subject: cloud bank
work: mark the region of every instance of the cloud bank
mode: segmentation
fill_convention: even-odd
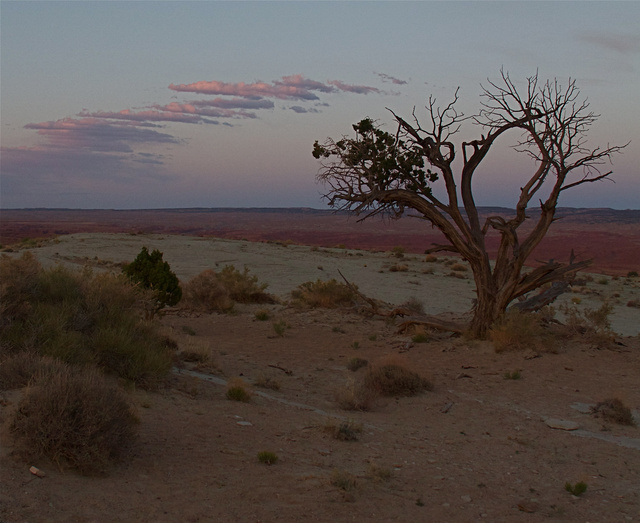
[[[198,95],[198,99],[187,99],[165,103],[152,103],[147,106],[112,111],[83,109],[73,117],[65,117],[58,120],[25,124],[23,128],[35,131],[39,141],[34,147],[3,148],[2,176],[10,187],[27,180],[34,184],[54,178],[76,183],[84,176],[117,179],[147,176],[157,177],[167,161],[167,147],[185,144],[174,125],[215,125],[234,126],[233,122],[254,120],[263,117],[276,108],[276,102],[283,104],[281,108],[302,115],[320,113],[319,107],[328,107],[330,97],[340,94],[353,95],[388,94],[373,86],[350,84],[341,80],[316,81],[299,74],[292,74],[271,82],[235,83],[216,80],[206,80],[185,84],[169,84],[168,90],[187,95]],[[384,74],[377,73],[382,80],[398,84],[407,83]],[[285,102],[297,102],[291,106]]]

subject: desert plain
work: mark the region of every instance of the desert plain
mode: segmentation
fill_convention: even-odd
[[[339,233],[320,223],[314,243],[295,236],[304,220],[279,216],[289,235],[267,238],[263,228],[272,216],[230,234],[209,235],[200,231],[152,230],[140,226],[108,231],[68,224],[64,234],[51,234],[49,239],[18,243],[4,253],[14,257],[29,249],[46,267],[60,263],[75,267],[117,271],[144,247],[159,249],[183,282],[208,269],[247,267],[279,301],[272,305],[237,305],[235,314],[199,314],[176,307],[155,319],[182,351],[197,349],[211,355],[206,367],[182,362],[158,391],[127,391],[140,419],[139,437],[125,460],[100,477],[85,477],[47,462],[25,463],[14,457],[6,420],[20,398],[20,390],[0,393],[0,521],[157,522],[200,521],[258,522],[331,521],[640,521],[640,427],[613,424],[591,413],[590,407],[609,398],[619,398],[637,414],[640,409],[640,309],[627,304],[640,302],[640,279],[624,275],[638,267],[638,224],[627,223],[609,231],[617,243],[596,249],[610,258],[559,300],[569,306],[596,308],[606,301],[612,305],[611,324],[616,341],[605,344],[590,338],[561,339],[553,351],[529,349],[496,353],[492,343],[430,330],[425,343],[398,329],[401,320],[363,314],[359,309],[301,309],[290,306],[290,292],[305,281],[348,278],[366,296],[397,306],[413,298],[421,302],[426,313],[447,318],[463,315],[471,306],[474,286],[468,272],[452,278],[446,255],[428,263],[418,247],[397,231],[379,230],[384,244],[373,246],[367,234]],[[372,362],[392,357],[430,380],[434,389],[412,397],[379,397],[368,411],[343,410],[335,397],[358,381],[365,369],[350,371],[348,365],[356,357]],[[240,376],[254,392],[249,403],[227,400],[225,382]],[[334,429],[344,424],[359,428],[352,441],[336,438]],[[576,497],[565,490],[565,483],[587,483],[587,492]],[[256,458],[263,451],[275,452],[279,461],[269,466]],[[46,472],[42,479],[29,473],[32,465]],[[255,313],[266,309],[269,319],[261,322]],[[257,385],[277,382],[278,390]],[[552,246],[538,257],[550,259]],[[275,332],[275,324],[287,325],[284,332]],[[402,256],[391,248],[405,245]]]

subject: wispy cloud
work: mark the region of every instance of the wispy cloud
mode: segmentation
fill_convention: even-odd
[[[300,114],[311,113],[319,113],[320,111],[314,108],[307,108],[300,106],[292,106],[288,108],[295,112]]]
[[[131,144],[160,143],[180,143],[172,135],[160,132],[134,122],[111,123],[95,118],[85,118],[79,119],[65,118],[61,120],[26,124],[24,128],[37,130],[38,134],[46,138],[46,145],[58,147],[76,149],[80,148],[106,152],[132,152]]]
[[[577,36],[579,40],[595,45],[604,49],[625,55],[640,51],[640,35],[634,34],[619,35],[611,34],[594,34],[582,35]]]
[[[381,73],[374,73],[381,78],[383,82],[388,82],[392,83],[396,85],[405,85],[409,82],[408,81],[402,80],[387,74]]]
[[[332,80],[327,83],[342,91],[358,94],[381,93],[380,89],[373,87],[361,85],[350,85],[338,80]]]
[[[371,92],[380,92],[380,90],[374,87],[358,85],[350,85],[338,80],[329,81],[324,83],[306,78],[299,74],[284,77],[271,83],[262,82],[248,83],[241,82],[237,83],[229,83],[218,81],[200,81],[189,84],[170,85],[169,89],[180,92],[189,92],[201,94],[233,96],[247,98],[269,98],[299,100],[320,100],[315,91],[327,94],[343,91],[359,94],[367,94]]]

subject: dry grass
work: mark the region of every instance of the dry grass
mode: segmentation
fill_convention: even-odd
[[[336,439],[343,441],[357,441],[362,431],[362,424],[351,420],[343,421],[338,421],[334,420],[327,423],[325,430],[331,434]]]
[[[250,389],[246,382],[242,379],[238,377],[229,380],[227,386],[226,396],[228,400],[243,402],[247,403],[251,401],[252,394]]]
[[[406,364],[402,359],[395,357],[388,357],[369,366],[364,379],[364,383],[367,389],[383,396],[412,396],[422,392],[432,390],[433,386],[428,380],[407,368]]]
[[[547,330],[542,326],[542,316],[535,314],[522,312],[515,309],[507,311],[501,320],[497,322],[489,331],[489,338],[493,343],[495,352],[499,353],[503,352],[533,349],[542,352],[556,352],[556,344],[553,338]]]
[[[356,297],[354,290],[345,284],[337,282],[334,278],[327,281],[318,280],[315,282],[306,282],[299,285],[291,294],[294,306],[316,308],[314,307],[329,308],[334,308],[353,305]]]
[[[207,312],[231,313],[234,309],[235,303],[274,303],[275,299],[266,292],[267,284],[259,284],[256,276],[251,276],[247,267],[241,272],[231,265],[227,265],[220,271],[206,270],[196,276],[184,285],[183,294],[184,304],[190,308]]]
[[[11,431],[15,438],[18,452],[31,459],[47,457],[60,466],[73,468],[84,474],[97,474],[105,472],[109,465],[118,459],[135,438],[138,420],[124,395],[95,368],[79,368],[63,365],[55,370],[39,376],[26,391],[11,421]]]
[[[372,409],[374,403],[378,396],[376,392],[367,387],[362,380],[357,380],[353,379],[348,381],[346,385],[342,387],[335,392],[335,400],[339,407],[345,410],[364,411],[368,411]]]
[[[618,424],[630,426],[635,426],[636,424],[631,411],[619,398],[610,398],[597,404],[592,410],[595,415],[602,418],[607,421]]]

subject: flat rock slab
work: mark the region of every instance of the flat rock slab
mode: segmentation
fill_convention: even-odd
[[[570,431],[576,430],[579,428],[579,424],[575,422],[567,420],[558,419],[552,418],[548,418],[544,420],[547,426],[551,428],[556,429]]]

